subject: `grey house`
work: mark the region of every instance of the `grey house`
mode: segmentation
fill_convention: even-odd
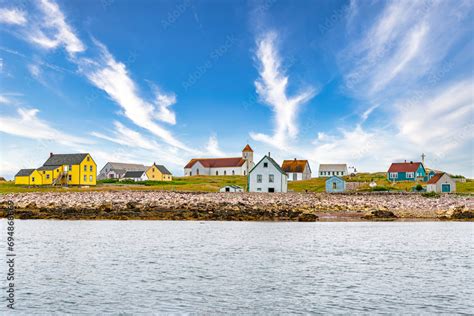
[[[111,179],[122,179],[127,171],[145,171],[149,168],[146,166],[141,164],[125,163],[109,162],[101,169],[97,178],[98,180]]]

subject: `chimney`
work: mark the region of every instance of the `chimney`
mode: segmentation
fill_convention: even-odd
[[[294,158],[295,161],[298,159]]]
[[[53,155],[52,151],[51,153],[50,151],[50,157],[54,156]]]
[[[410,164],[413,164],[413,161],[410,161]]]
[[[405,160],[404,162],[406,163],[408,161]]]
[[[270,157],[270,152],[268,152],[268,157]]]

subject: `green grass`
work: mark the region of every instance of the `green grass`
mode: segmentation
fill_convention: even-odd
[[[230,184],[239,185],[246,189],[248,179],[244,176],[193,176],[191,177],[174,177],[172,181],[145,181],[136,183],[128,181],[119,182],[115,180],[108,180],[98,181],[97,186],[85,187],[36,187],[18,186],[14,185],[13,181],[0,182],[0,194],[27,192],[70,192],[122,190],[160,190],[202,192],[217,192],[222,186]],[[358,188],[359,191],[411,191],[418,184],[425,186],[425,183],[409,182],[402,182],[392,183],[387,180],[385,173],[360,173],[353,177],[343,177],[348,182],[363,182],[364,184]],[[325,192],[325,178],[313,178],[309,180],[289,182],[288,187],[290,191],[301,192]],[[468,179],[465,183],[457,182],[457,192],[470,194],[474,193],[474,181]],[[369,183],[374,180],[377,185],[375,188],[370,188]]]

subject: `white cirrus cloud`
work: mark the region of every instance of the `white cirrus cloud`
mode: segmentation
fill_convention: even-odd
[[[158,106],[155,116],[158,120],[174,125],[176,124],[176,116],[174,112],[169,108],[176,103],[176,94],[167,94],[156,88],[155,91],[155,101],[157,108]]]
[[[93,142],[87,139],[71,135],[68,134],[53,127],[50,123],[39,118],[37,115],[39,111],[38,109],[17,108],[17,116],[0,116],[0,132],[13,135],[32,139],[47,140],[51,140],[63,144],[68,145],[89,144],[93,144]]]
[[[0,8],[0,23],[16,25],[25,25],[27,22],[26,13],[23,11],[16,8]]]
[[[288,79],[283,70],[281,64],[281,58],[278,53],[276,47],[277,34],[274,32],[268,32],[261,37],[257,42],[257,47],[256,58],[259,64],[259,79],[255,81],[256,90],[262,102],[271,107],[274,113],[274,131],[273,135],[268,135],[254,132],[250,134],[254,140],[263,142],[279,148],[287,148],[289,140],[295,139],[298,133],[297,115],[302,105],[314,97],[316,90],[311,87],[305,89],[291,97],[287,95]]]
[[[211,155],[212,156],[224,156],[224,153],[220,150],[218,140],[216,135],[211,135],[208,140],[208,142],[206,148],[207,154]]]

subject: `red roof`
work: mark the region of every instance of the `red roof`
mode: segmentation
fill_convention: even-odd
[[[205,168],[211,168],[234,167],[239,167],[241,166],[247,161],[240,157],[235,157],[233,158],[203,158],[193,159],[188,162],[188,164],[186,164],[185,168],[191,168],[196,162],[200,162]]]
[[[429,184],[436,184],[439,180],[444,174],[445,173],[437,173],[426,183]]]
[[[243,152],[254,152],[252,148],[247,144],[242,151]]]
[[[407,162],[405,163],[392,163],[388,171],[389,173],[392,172],[416,172],[421,164],[423,163],[419,162]]]

